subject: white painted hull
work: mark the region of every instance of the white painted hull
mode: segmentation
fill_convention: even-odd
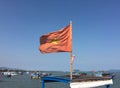
[[[114,83],[113,82],[111,78],[110,80],[103,80],[95,81],[81,82],[71,82],[70,85],[71,88],[92,88],[106,85],[110,85]]]

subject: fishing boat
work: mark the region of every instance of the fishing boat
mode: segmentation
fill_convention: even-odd
[[[63,77],[54,77],[48,76],[46,77],[42,77],[41,80],[42,84],[42,88],[45,88],[45,83],[48,82],[61,82],[66,83],[70,85],[70,88],[94,88],[102,86],[106,86],[106,88],[110,88],[110,85],[114,84],[113,83],[112,79],[108,77],[107,78],[105,77],[83,77],[75,76],[75,77],[74,79],[74,75],[72,80],[69,78],[65,76]]]
[[[83,77],[79,76],[73,76],[72,71],[72,65],[74,57],[74,55],[72,53],[72,21],[69,22],[71,23],[67,26],[57,31],[42,35],[40,38],[40,44],[39,49],[42,54],[49,53],[64,52],[69,52],[70,54],[70,73],[69,78],[62,77],[64,78],[58,77],[42,77],[42,88],[44,88],[45,85],[43,84],[46,82],[60,82],[69,83],[70,87],[71,88],[92,88],[102,86],[107,86],[105,87],[110,88],[110,85],[114,83],[113,82],[111,78],[109,77],[91,77],[85,76],[87,77],[81,76]]]

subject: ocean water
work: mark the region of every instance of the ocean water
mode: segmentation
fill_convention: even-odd
[[[36,79],[32,80],[30,77],[30,75],[17,75],[19,76],[14,76],[10,78],[2,77],[0,77],[0,88],[42,88],[41,85],[41,80]],[[69,84],[62,83],[58,82],[53,82],[51,83],[45,83],[45,88],[69,88]],[[109,88],[120,88],[120,73],[115,73],[116,75],[114,79],[113,78],[113,83],[115,84],[111,85],[111,87]],[[99,88],[107,88],[105,86],[103,87],[96,87]]]

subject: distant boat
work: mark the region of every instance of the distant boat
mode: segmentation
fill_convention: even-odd
[[[41,77],[50,76],[52,74],[48,73],[44,73],[34,72],[32,73],[31,74],[31,79],[40,79]]]
[[[3,75],[7,77],[9,77],[17,75],[17,73],[15,72],[3,72]]]

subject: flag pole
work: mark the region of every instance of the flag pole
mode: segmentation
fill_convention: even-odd
[[[70,55],[70,78],[72,81],[72,50],[71,50]],[[70,25],[71,33],[71,49],[72,49],[72,21],[70,21]]]

